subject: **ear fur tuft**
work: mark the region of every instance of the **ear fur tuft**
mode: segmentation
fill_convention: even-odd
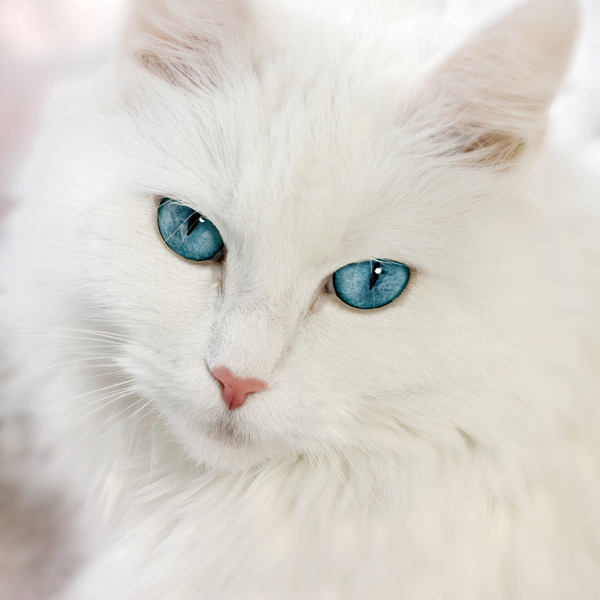
[[[239,0],[135,0],[132,17],[125,41],[126,49],[149,72],[175,85],[203,85],[208,82],[215,84],[231,43],[240,38],[249,20],[246,8]]]
[[[577,28],[577,11],[573,0],[530,0],[500,21],[477,35],[430,73],[425,88],[425,102],[435,108],[448,125],[440,135],[453,146],[453,150],[445,150],[444,154],[460,154],[477,165],[505,168],[514,165],[530,146],[535,147],[544,135],[549,107],[561,84],[569,59]]]
[[[526,146],[524,139],[504,132],[497,132],[491,131],[483,134],[478,137],[470,144],[463,147],[462,153],[472,153],[472,161],[483,166],[506,168],[511,166],[516,163],[523,153]]]

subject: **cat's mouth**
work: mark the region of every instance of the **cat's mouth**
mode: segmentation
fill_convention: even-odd
[[[220,442],[238,446],[244,445],[248,442],[246,433],[245,435],[240,425],[230,418],[223,417],[218,419],[206,429],[206,433],[207,437]]]

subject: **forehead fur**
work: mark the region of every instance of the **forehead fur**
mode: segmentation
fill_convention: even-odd
[[[325,12],[310,17],[302,13],[270,20],[255,11],[229,27],[227,18],[211,18],[220,3],[209,3],[206,14],[195,3],[189,20],[182,19],[190,3],[172,0],[159,4],[178,16],[164,32],[148,28],[139,43],[151,47],[162,67],[158,70],[137,59],[122,67],[116,110],[109,110],[115,161],[127,165],[127,187],[179,200],[209,217],[222,234],[230,259],[230,280],[235,257],[261,280],[270,280],[297,272],[306,272],[310,289],[344,264],[371,258],[386,258],[445,272],[448,264],[459,260],[465,265],[474,261],[471,240],[488,236],[487,225],[514,176],[508,169],[523,141],[511,133],[521,122],[540,120],[518,94],[517,107],[502,124],[489,94],[519,79],[510,69],[527,61],[506,65],[492,52],[492,65],[472,60],[481,54],[478,41],[445,66],[435,51],[437,26],[424,27],[417,12],[399,29],[394,21],[362,22],[351,15],[332,21]],[[464,82],[465,72],[474,81],[473,68],[481,70],[483,106],[491,107],[488,126],[481,110],[472,123],[472,89]],[[494,31],[483,36],[496,52]],[[500,79],[496,82],[494,70],[499,60]],[[202,51],[193,46],[207,40]],[[496,157],[504,163],[494,170]],[[516,110],[525,105],[525,116]]]
[[[380,255],[407,260],[419,245],[431,248],[431,239],[441,241],[442,229],[448,229],[448,216],[464,210],[465,190],[460,190],[460,179],[449,176],[449,165],[433,135],[441,124],[415,112],[424,78],[415,65],[401,67],[401,50],[396,40],[376,40],[365,34],[364,45],[345,46],[344,52],[327,50],[341,46],[325,36],[319,21],[313,51],[296,39],[228,66],[227,77],[218,87],[204,87],[190,82],[178,87],[134,66],[129,70],[123,98],[130,119],[125,147],[134,140],[139,146],[129,154],[144,157],[134,178],[145,183],[151,193],[172,195],[207,214],[232,241],[273,244],[276,239],[286,240],[288,249],[295,248],[314,263],[330,256],[335,260],[363,259]],[[455,196],[452,205],[439,197],[438,187]],[[365,58],[373,55],[373,46],[386,58],[373,63]],[[470,195],[477,183],[477,176],[469,178]],[[482,177],[480,194],[488,181]],[[328,264],[329,271],[342,265]]]

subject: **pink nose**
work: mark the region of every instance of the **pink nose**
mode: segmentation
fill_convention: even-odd
[[[268,388],[267,382],[257,379],[249,378],[243,379],[236,376],[226,367],[222,366],[218,366],[211,370],[212,374],[221,384],[221,393],[223,400],[231,411],[238,408],[244,404],[248,395],[255,392],[262,391]]]

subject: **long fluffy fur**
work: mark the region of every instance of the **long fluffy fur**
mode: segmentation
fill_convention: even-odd
[[[125,600],[397,598],[424,600],[595,598],[600,588],[599,472],[600,306],[598,224],[575,207],[583,199],[597,200],[599,185],[542,142],[549,106],[560,85],[575,31],[574,8],[568,0],[534,1],[466,41],[444,14],[422,3],[333,4],[319,10],[307,4],[141,0],[111,68],[81,91],[74,109],[42,143],[23,177],[23,201],[11,224],[7,320],[14,332],[11,393],[40,420],[39,444],[54,447],[54,465],[75,497],[82,498],[89,531],[88,564],[64,597]],[[391,306],[371,311],[352,310],[322,288],[332,272],[346,264],[371,258],[399,259],[413,269],[408,288]],[[197,265],[175,255],[161,242],[156,225],[157,201],[172,196],[204,213],[219,228],[227,248],[226,262]],[[236,411],[228,412],[208,368],[220,364],[271,385]]]

